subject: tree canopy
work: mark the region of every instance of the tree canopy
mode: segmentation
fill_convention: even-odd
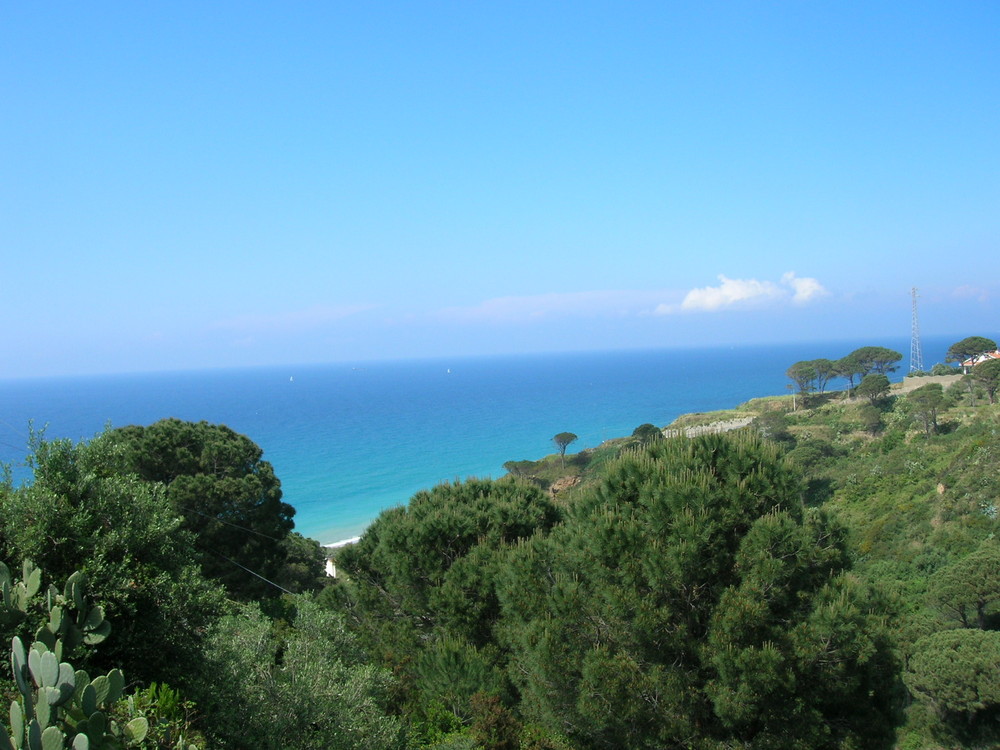
[[[511,555],[506,586],[501,589],[511,667],[526,718],[568,736],[575,747],[795,747],[888,746],[892,658],[868,594],[847,572],[849,565],[842,531],[822,514],[802,508],[802,486],[775,446],[747,434],[737,437],[716,435],[659,441],[610,465],[600,486],[547,536],[534,538]]]
[[[918,699],[927,703],[936,711],[960,719],[960,725],[971,725],[978,719],[985,719],[995,742],[1000,734],[995,728],[997,711],[1000,706],[1000,632],[971,629],[956,629],[934,633],[918,641],[903,676],[906,686]]]
[[[973,368],[971,374],[971,378],[985,390],[988,396],[990,404],[996,403],[996,394],[1000,386],[1000,360],[992,359],[980,363]]]
[[[951,345],[947,350],[946,357],[946,362],[961,362],[979,354],[997,349],[997,344],[994,340],[980,336],[970,336]]]
[[[848,379],[850,388],[853,389],[855,378],[862,377],[866,374],[865,369],[865,365],[859,359],[856,353],[851,353],[835,361],[836,371],[839,376]]]
[[[886,374],[897,370],[897,363],[902,360],[902,354],[894,350],[878,346],[866,346],[857,349],[849,355],[857,365],[859,373],[863,376],[871,373]]]
[[[638,442],[643,443],[660,440],[664,437],[661,429],[650,423],[644,423],[633,430],[632,435]]]
[[[981,543],[977,549],[961,559],[938,571],[931,579],[928,595],[933,605],[938,607],[948,616],[957,619],[963,627],[987,628],[987,616],[992,613],[1000,602],[1000,544],[994,539],[988,539]]]
[[[270,463],[264,460],[262,450],[253,441],[223,425],[167,419],[148,426],[131,426],[113,430],[98,439],[120,445],[121,471],[133,472],[145,480],[164,484],[168,500],[184,520],[182,527],[197,534],[202,566],[207,575],[224,583],[231,593],[245,599],[278,594],[278,590],[251,574],[246,569],[272,581],[279,575],[288,555],[284,542],[293,527],[294,508],[283,502],[280,484]]]
[[[890,390],[890,383],[887,377],[882,374],[873,373],[865,375],[861,382],[856,389],[856,394],[869,399],[870,404],[874,406],[888,395]]]
[[[576,434],[569,432],[561,432],[554,436],[552,439],[559,450],[560,456],[564,464],[565,458],[565,454],[567,447],[579,438]]]
[[[813,361],[799,361],[790,366],[786,372],[787,377],[795,383],[799,390],[800,394],[805,395],[813,388],[813,382],[817,376],[817,372]]]
[[[118,471],[120,453],[113,444],[99,438],[87,444],[63,440],[37,442],[33,448],[34,482],[24,487],[0,491],[0,536],[7,565],[20,568],[20,560],[31,559],[55,580],[66,579],[78,568],[86,573],[92,597],[103,605],[109,620],[115,623],[115,635],[88,657],[100,668],[120,667],[134,680],[164,679],[176,684],[197,670],[203,632],[223,608],[223,591],[201,575],[194,534],[182,528],[181,520],[166,501],[164,487]]]
[[[938,411],[944,403],[944,394],[942,385],[938,383],[931,383],[912,390],[907,397],[907,403],[916,417],[921,420],[926,434],[928,435],[937,430],[937,417]]]
[[[208,668],[217,676],[216,687],[210,695],[209,707],[218,719],[217,729],[229,739],[229,747],[254,748],[301,748],[305,750],[350,750],[363,747],[378,750],[402,750],[406,747],[404,730],[398,717],[390,715],[392,676],[385,670],[368,665],[355,637],[346,631],[343,615],[319,608],[312,600],[299,600],[289,626],[277,638],[269,621],[252,605],[220,620],[211,633],[207,650]]]
[[[838,371],[836,363],[826,358],[821,358],[811,361],[816,374],[815,378],[817,390],[821,393],[825,392],[826,387],[830,379],[837,375]]]
[[[120,668],[128,678],[129,701],[103,705],[108,676],[90,680],[83,671],[74,673],[84,712],[67,724],[54,708],[44,747],[56,747],[56,728],[69,738],[82,727],[79,717],[92,714],[84,688],[89,682],[98,693],[106,728],[148,720],[149,734],[142,747],[178,747],[178,730],[187,731],[195,702],[206,747],[232,748],[403,747],[402,726],[387,709],[395,677],[368,664],[354,637],[345,637],[343,616],[320,612],[301,597],[285,597],[280,603],[285,621],[276,624],[253,608],[236,608],[221,585],[202,574],[196,531],[189,531],[169,500],[167,484],[137,475],[133,468],[135,444],[122,440],[120,434],[106,433],[89,442],[33,440],[30,462],[35,478],[20,487],[0,480],[0,563],[0,578],[5,594],[0,605],[0,631],[7,639],[32,633],[53,656],[53,641],[43,631],[56,635],[57,660],[66,659],[94,674]],[[287,534],[285,576],[311,576],[316,542]],[[39,588],[41,568],[54,580],[67,579],[65,590]],[[7,568],[22,569],[21,560],[32,560],[42,567],[24,563],[24,581],[14,581]],[[0,685],[8,696],[22,689],[9,681]],[[93,607],[79,594],[84,576]],[[33,717],[20,722],[11,714],[13,735]],[[32,679],[52,681],[35,665]],[[73,668],[65,664],[51,674],[73,674]],[[216,474],[225,476],[227,462],[219,460]],[[86,733],[96,738],[102,734],[95,723]],[[79,628],[84,637],[68,639]],[[22,604],[24,613],[10,614]]]
[[[463,719],[469,719],[472,695],[482,690],[496,692],[505,682],[495,645],[500,609],[497,590],[508,548],[549,529],[561,518],[558,510],[537,486],[515,481],[470,480],[416,493],[408,505],[384,512],[365,532],[358,543],[343,550],[337,559],[352,581],[343,594],[364,644],[392,667],[420,684],[412,699],[421,712],[432,712],[436,703]]]

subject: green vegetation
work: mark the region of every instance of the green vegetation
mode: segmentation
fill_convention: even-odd
[[[873,372],[884,375],[897,369],[897,363],[902,360],[902,354],[894,350],[877,346],[866,346],[853,351],[849,356],[858,365],[859,373],[863,376]]]
[[[567,447],[578,439],[578,436],[570,432],[561,432],[554,436],[552,439],[559,450],[560,456],[564,464],[565,462],[565,454]]]
[[[864,378],[872,374],[883,376],[897,369],[897,364],[902,358],[902,354],[888,348],[875,346],[862,347],[835,361],[824,358],[796,362],[787,369],[786,376],[796,385],[804,406],[807,395],[814,390],[823,395],[831,379],[841,377],[849,381],[849,390],[853,391],[856,378]]]
[[[214,437],[192,458],[179,449],[168,461],[189,471],[163,481],[141,476],[136,467],[152,462],[136,453],[135,431],[109,431],[87,444],[32,438],[34,482],[22,487],[0,481],[0,629],[13,648],[14,673],[8,672],[4,688],[20,707],[11,711],[7,732],[14,747],[303,748],[367,746],[402,747],[406,736],[401,721],[390,712],[392,675],[369,661],[346,630],[344,615],[330,610],[316,616],[307,591],[317,590],[323,557],[312,558],[315,542],[297,546],[298,535],[289,534],[290,508],[278,502],[280,487],[254,443],[223,428],[172,422],[168,431]],[[259,528],[285,528],[285,540],[270,547],[275,571],[300,593],[263,592],[258,577],[238,567],[243,583],[209,564],[207,539],[223,544],[220,527],[246,519]],[[202,503],[224,495],[235,501],[240,515],[215,508],[216,518],[188,524],[171,502],[170,486],[184,476],[208,492]],[[247,510],[251,495],[276,514]],[[42,570],[65,588],[42,587]],[[309,649],[322,650],[322,659],[313,653],[296,662],[296,655]],[[9,571],[22,570],[22,580],[15,581]],[[248,525],[242,536],[257,536]],[[241,548],[233,536],[231,551]]]
[[[997,343],[993,340],[985,337],[977,336],[972,336],[961,340],[951,345],[946,354],[946,362],[961,362],[979,354],[997,349]]]
[[[993,360],[983,362],[975,366],[971,373],[971,377],[975,384],[983,388],[988,396],[990,404],[994,404],[997,390],[1000,389],[1000,360]]]
[[[91,680],[86,671],[76,669],[62,658],[80,645],[95,646],[106,639],[112,629],[99,605],[91,605],[87,596],[85,576],[78,570],[71,575],[62,591],[51,584],[41,599],[42,570],[25,560],[22,581],[13,581],[7,566],[0,563],[0,584],[3,590],[3,600],[0,604],[0,618],[6,626],[33,626],[40,620],[31,648],[27,650],[18,634],[11,639],[11,665],[18,696],[10,704],[10,728],[0,725],[0,749],[13,750],[25,747],[34,750],[140,747],[148,737],[159,739],[166,729],[176,743],[169,746],[184,750],[190,746],[185,736],[191,737],[184,723],[161,717],[159,701],[147,701],[145,706],[137,710],[134,696],[123,696],[126,682],[122,671],[114,669]],[[151,736],[148,714],[154,719],[154,730]]]
[[[5,692],[14,705],[0,731],[0,750],[4,747],[581,749],[614,748],[938,750],[1000,746],[1000,515],[994,478],[1000,473],[1000,412],[986,363],[962,380],[891,386],[886,375],[897,353],[868,346],[837,361],[810,361],[809,401],[792,410],[792,396],[756,399],[732,410],[683,416],[665,430],[649,423],[593,449],[565,455],[576,435],[560,433],[553,456],[506,463],[507,477],[442,484],[379,516],[356,544],[337,551],[338,580],[321,581],[319,546],[292,532],[293,510],[281,501],[280,484],[252,441],[218,426],[168,421],[149,427],[109,431],[86,444],[33,439],[34,482],[22,487],[0,482],[0,625],[13,653]],[[864,378],[853,392],[828,393],[820,372]],[[63,587],[44,586],[42,570]]]
[[[888,727],[884,702],[868,700],[868,692],[891,676],[890,657],[876,622],[865,615],[867,595],[844,575],[848,566],[838,530],[821,514],[802,509],[799,481],[773,448],[746,434],[737,439],[711,435],[691,440],[667,440],[624,455],[609,467],[600,486],[548,535],[539,535],[513,552],[502,600],[510,624],[504,631],[524,716],[555,734],[565,733],[574,747],[681,747],[697,738],[700,747],[725,747],[752,741],[762,746],[835,746],[852,735],[885,733]],[[868,631],[860,642],[847,634]],[[816,691],[803,694],[806,682]]]
[[[868,399],[871,406],[877,406],[879,402],[886,398],[890,391],[890,382],[886,376],[882,374],[873,373],[864,376],[861,382],[855,390],[856,395]]]
[[[919,419],[923,426],[926,435],[929,436],[938,430],[937,416],[939,410],[944,404],[944,396],[943,387],[938,383],[931,383],[913,390],[907,397],[907,403],[912,414]]]
[[[294,508],[281,501],[280,484],[269,462],[263,461],[261,449],[249,439],[224,426],[167,419],[146,427],[132,426],[114,430],[101,439],[115,443],[120,461],[117,470],[163,485],[172,508],[183,520],[182,528],[197,533],[200,567],[208,577],[222,582],[231,594],[243,599],[273,596],[280,591],[261,580],[247,576],[239,566],[248,567],[270,581],[280,577],[286,557],[285,541],[293,526]]]
[[[803,397],[813,389],[813,384],[817,377],[817,371],[812,361],[801,361],[790,366],[785,374],[795,383]]]
[[[837,360],[835,364],[837,373],[841,377],[846,378],[849,382],[849,392],[854,390],[855,382],[855,378],[861,378],[866,374],[865,367],[858,355],[856,351]]]
[[[651,423],[644,423],[633,430],[632,436],[638,443],[643,444],[660,440],[664,438],[662,430]]]

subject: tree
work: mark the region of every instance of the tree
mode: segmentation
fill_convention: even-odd
[[[825,358],[822,358],[811,361],[815,372],[815,378],[817,390],[821,393],[825,392],[825,389],[830,379],[836,375],[838,371],[835,362]]]
[[[402,723],[388,711],[392,679],[387,671],[366,663],[355,638],[348,633],[341,615],[324,610],[304,597],[297,597],[293,621],[276,633],[268,620],[251,604],[240,613],[222,619],[210,635],[206,658],[216,680],[205,707],[215,719],[209,728],[227,747],[344,750],[361,747],[400,750],[405,746]]]
[[[563,466],[565,466],[565,455],[566,449],[571,443],[575,442],[578,438],[576,434],[569,432],[562,432],[551,438],[556,445],[558,447]]]
[[[794,444],[795,440],[789,430],[789,422],[785,413],[776,411],[769,411],[754,418],[751,424],[763,438],[781,443]]]
[[[875,406],[881,400],[887,396],[890,390],[890,383],[886,375],[873,373],[865,375],[861,382],[856,389],[856,394],[869,399],[870,405]]]
[[[866,346],[855,350],[849,356],[855,359],[859,367],[860,374],[865,375],[873,372],[881,374],[886,374],[897,369],[896,363],[902,360],[902,353],[884,347],[872,346]]]
[[[500,613],[497,587],[506,563],[507,548],[553,527],[562,515],[540,488],[521,481],[472,480],[442,485],[416,494],[407,505],[383,512],[367,529],[357,544],[342,549],[337,562],[348,575],[344,607],[368,651],[418,684],[411,702],[427,708],[433,703],[441,703],[453,714],[469,718],[471,696],[480,691],[493,692],[505,682],[494,644]]]
[[[282,551],[284,558],[274,580],[283,589],[295,592],[303,592],[321,589],[327,581],[325,570],[327,551],[315,540],[292,531],[282,541]]]
[[[513,461],[504,462],[503,467],[510,475],[517,477],[527,478],[536,470],[537,462],[529,460]]]
[[[968,397],[968,406],[976,406],[977,396],[983,395],[978,382],[971,374],[964,374],[959,381],[960,384],[965,386]]]
[[[975,627],[986,629],[988,616],[1000,600],[1000,545],[992,538],[981,543],[977,549],[958,561],[938,571],[931,579],[928,591],[929,599],[947,615],[956,619],[966,628]]]
[[[997,343],[993,340],[985,337],[977,336],[972,336],[961,340],[951,345],[947,351],[946,356],[946,362],[961,362],[979,354],[997,349]]]
[[[787,369],[786,375],[795,383],[804,399],[806,395],[812,388],[812,384],[816,377],[816,370],[812,361],[798,361]]]
[[[519,723],[503,705],[497,696],[481,693],[473,696],[472,705],[475,717],[472,727],[472,736],[483,750],[518,750],[521,746],[519,735],[522,729]]]
[[[992,359],[980,363],[973,368],[971,374],[972,379],[982,386],[988,395],[990,404],[994,404],[997,390],[1000,389],[1000,360]]]
[[[917,641],[903,677],[905,685],[917,699],[927,704],[937,713],[960,719],[960,724],[971,724],[979,718],[989,724],[996,724],[995,717],[1000,706],[1000,632],[971,629],[958,629],[934,633]]]
[[[501,594],[505,625],[499,630],[512,654],[509,672],[518,685],[524,720],[567,735],[572,745],[586,748],[733,747],[788,748],[889,747],[893,659],[875,601],[860,580],[850,574],[844,531],[819,511],[802,508],[802,484],[777,447],[748,432],[655,442],[612,461],[598,487],[580,499],[563,524],[511,551]]]
[[[849,392],[853,390],[855,385],[854,381],[856,377],[862,377],[866,374],[863,365],[854,352],[836,361],[836,374],[849,380]]]
[[[943,386],[939,383],[931,383],[915,389],[908,394],[907,401],[913,412],[922,422],[926,436],[937,430],[937,411],[944,403]]]
[[[650,423],[644,423],[633,430],[632,437],[636,439],[640,444],[663,439],[663,432],[657,427]]]
[[[521,481],[505,482],[472,479],[458,483],[445,483],[416,494],[407,505],[383,512],[366,530],[357,544],[344,548],[337,561],[357,585],[355,593],[361,605],[374,612],[390,611],[401,615],[407,630],[415,630],[424,640],[443,623],[447,631],[481,645],[487,642],[498,610],[492,587],[493,563],[488,559],[505,545],[530,536],[538,529],[549,529],[559,518],[559,511],[538,487]]]
[[[119,468],[121,472],[134,472],[145,480],[163,484],[173,508],[184,518],[183,528],[196,534],[201,555],[201,563],[206,575],[223,583],[231,594],[243,599],[275,596],[281,592],[246,570],[271,580],[279,574],[288,555],[282,543],[293,527],[294,508],[283,502],[280,484],[270,463],[262,459],[263,452],[253,441],[223,425],[167,419],[148,426],[131,426],[110,431],[99,439],[116,444],[122,458]]]
[[[166,501],[164,487],[118,471],[121,455],[114,442],[98,438],[91,442],[75,444],[66,440],[36,442],[33,446],[34,481],[17,489],[0,489],[0,536],[6,561],[31,559],[57,580],[68,578],[78,568],[86,573],[91,594],[115,624],[115,635],[86,657],[86,668],[120,667],[133,679],[182,685],[201,670],[203,634],[224,608],[224,590],[201,574],[193,534],[183,529],[181,519]]]

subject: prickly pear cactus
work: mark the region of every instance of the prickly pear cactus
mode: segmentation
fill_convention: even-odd
[[[33,606],[40,610],[45,621],[34,634],[35,640],[43,643],[61,659],[64,650],[69,655],[79,644],[95,645],[100,643],[110,634],[111,624],[105,619],[103,609],[99,606],[90,604],[86,596],[86,580],[83,573],[76,571],[70,576],[61,593],[55,586],[49,585],[43,601],[39,604],[33,601],[41,588],[42,571],[30,561],[24,561],[22,568],[22,580],[14,581],[7,566],[0,562],[0,623],[7,625],[19,625],[27,618]]]
[[[74,671],[70,664],[57,662],[55,654],[43,643],[36,641],[27,651],[19,637],[13,637],[11,651],[11,663],[20,698],[12,702],[10,710],[11,732],[0,728],[0,750],[52,750],[69,747],[79,750],[87,749],[135,747],[140,746],[148,731],[148,721],[142,716],[121,725],[108,719],[108,711],[123,696],[124,678],[120,670],[114,670],[93,680],[83,671]]]
[[[100,606],[90,606],[85,593],[85,578],[78,571],[69,578],[62,592],[50,585],[43,605],[47,620],[39,629],[29,650],[17,635],[11,641],[11,666],[19,697],[11,703],[9,715],[10,731],[0,722],[0,750],[96,750],[140,747],[148,732],[148,720],[141,716],[122,723],[108,718],[110,709],[122,698],[125,682],[121,671],[116,669],[91,680],[88,674],[61,660],[61,655],[80,643],[96,644],[108,636],[110,626]],[[0,621],[18,624],[24,621],[41,586],[41,570],[26,560],[21,581],[13,581],[8,568],[0,561]]]

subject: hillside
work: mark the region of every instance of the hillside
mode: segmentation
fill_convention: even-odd
[[[855,573],[864,576],[880,597],[897,659],[898,722],[896,748],[995,747],[994,721],[1000,710],[1000,693],[995,692],[1000,673],[1000,559],[997,478],[1000,474],[1000,405],[988,404],[988,394],[973,388],[959,375],[908,377],[875,401],[838,391],[811,395],[794,409],[792,396],[757,399],[728,410],[684,415],[662,429],[665,435],[693,435],[732,430],[759,434],[779,444],[788,461],[802,474],[804,502],[843,523]],[[639,448],[637,439],[622,438],[567,458],[564,472],[556,455],[537,461],[522,475],[551,492],[558,501],[571,506],[601,482],[600,475],[615,455]],[[960,652],[963,668],[951,674],[945,666]]]
[[[273,470],[252,441],[222,426],[166,420],[144,428],[110,430],[87,443],[33,439],[34,483],[0,482],[1,614],[16,674],[4,684],[14,703],[9,731],[27,738],[47,721],[50,747],[85,746],[81,734],[130,747],[246,747],[591,750],[610,748],[767,748],[909,750],[998,747],[1000,736],[1000,556],[996,478],[1000,472],[1000,409],[969,380],[920,377],[894,387],[754,399],[727,411],[691,414],[578,453],[508,463],[509,477],[441,484],[380,515],[356,544],[335,551],[339,578],[321,580],[319,545],[295,534]]]

